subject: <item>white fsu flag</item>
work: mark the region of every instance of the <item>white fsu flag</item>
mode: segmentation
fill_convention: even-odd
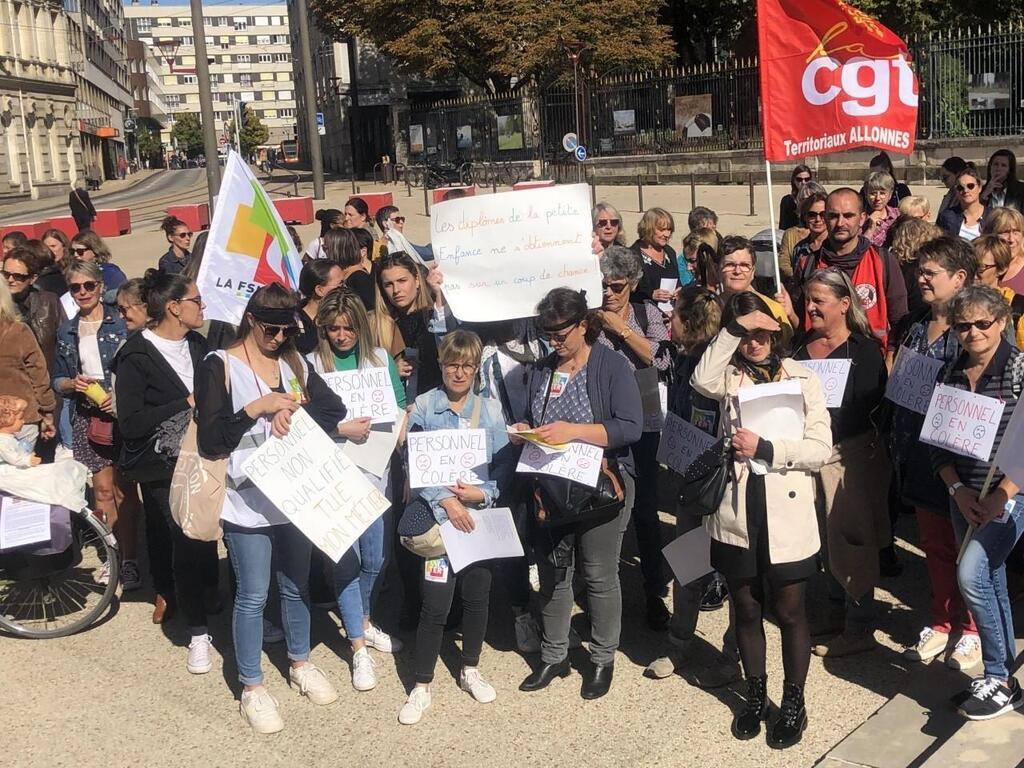
[[[301,260],[283,221],[264,189],[237,153],[232,150],[228,156],[204,253],[196,283],[204,301],[206,318],[239,325],[249,298],[260,286],[275,282],[297,291]]]
[[[995,454],[993,461],[999,471],[1020,487],[1024,488],[1024,404],[1018,400]]]

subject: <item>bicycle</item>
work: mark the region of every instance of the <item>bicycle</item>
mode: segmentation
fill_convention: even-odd
[[[110,606],[116,593],[120,568],[120,556],[116,541],[110,529],[88,507],[70,513],[70,545],[61,551],[36,554],[32,551],[14,550],[0,553],[0,629],[20,638],[45,639],[64,637],[86,629],[97,621]]]

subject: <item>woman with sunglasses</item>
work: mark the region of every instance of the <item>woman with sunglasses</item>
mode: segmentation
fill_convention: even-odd
[[[973,528],[970,542],[964,547],[956,572],[962,596],[976,618],[981,647],[983,675],[972,680],[969,689],[952,698],[960,713],[971,721],[989,720],[1024,706],[1024,693],[1012,673],[1016,663],[1015,635],[1006,577],[1006,559],[1024,532],[1024,497],[1019,486],[990,463],[943,449],[931,447],[932,466],[948,489],[951,500],[949,509],[958,545]],[[1011,311],[999,292],[988,286],[970,286],[959,293],[950,304],[950,320],[964,353],[940,372],[939,380],[951,387],[968,391],[1005,404],[996,432],[994,446],[1010,437],[1005,431],[1024,390],[1024,354],[1006,341],[1005,332]],[[984,488],[989,491],[984,498],[979,497]]]
[[[798,204],[800,218],[804,225],[804,236],[793,245],[789,258],[789,281],[788,285],[792,286],[794,275],[803,275],[804,265],[817,262],[820,250],[827,240],[828,234],[825,218],[827,195],[819,185],[811,183],[804,186],[798,196],[800,200]],[[784,270],[783,265],[786,261],[785,236],[784,243],[779,255],[780,263],[780,274]],[[799,293],[799,289],[793,292]]]
[[[968,167],[958,175],[955,187],[957,194],[957,205],[944,210],[939,216],[937,225],[946,232],[970,242],[980,234],[983,221],[989,212],[989,208],[981,201],[980,194],[982,186],[979,175],[974,168]]]
[[[122,581],[129,587],[140,587],[136,557],[137,538],[135,504],[125,501],[126,491],[133,490],[123,479],[114,465],[119,453],[119,443],[113,415],[111,365],[118,349],[127,336],[125,323],[115,310],[101,301],[105,286],[99,263],[77,260],[68,269],[66,276],[70,294],[79,311],[74,317],[63,322],[58,330],[56,360],[51,375],[53,389],[66,398],[65,406],[70,408],[72,450],[75,459],[91,471],[96,508],[114,532],[124,559],[121,568]]]
[[[928,622],[921,630],[917,643],[903,651],[906,659],[926,663],[943,654],[946,664],[954,669],[965,670],[977,665],[981,656],[975,620],[965,605],[956,584],[957,547],[949,514],[949,493],[933,470],[928,457],[929,446],[919,441],[925,415],[894,404],[890,434],[890,451],[901,501],[914,508],[921,548],[924,552],[931,593]],[[908,350],[949,364],[961,355],[960,339],[951,328],[948,312],[950,303],[960,290],[974,282],[977,264],[971,247],[960,238],[944,235],[922,245],[918,251],[918,280],[925,309],[907,315],[890,336],[889,369],[893,369],[896,358]]]
[[[27,246],[20,246],[9,252],[3,259],[3,276],[18,309],[35,336],[44,355],[49,369],[53,368],[56,349],[56,336],[58,327],[65,318],[59,299],[55,294],[39,289],[36,284],[41,265],[40,257]]]
[[[369,691],[377,685],[374,661],[369,654],[368,647],[387,653],[399,652],[403,645],[371,622],[371,600],[374,595],[374,586],[384,563],[384,517],[380,516],[373,522],[333,568],[333,578],[337,605],[352,652],[352,685],[358,691]],[[320,303],[316,319],[319,346],[307,358],[320,375],[363,369],[387,368],[398,407],[402,411],[406,406],[405,392],[393,360],[385,350],[375,345],[369,320],[363,304],[356,295],[342,287],[329,292]],[[361,444],[382,438],[382,433],[371,433],[371,417],[357,417],[338,424],[335,442]],[[390,460],[380,476],[364,469],[363,474],[386,498],[390,498]]]
[[[77,261],[88,262],[95,262],[101,271],[103,283],[106,289],[115,289],[127,279],[122,270],[110,261],[111,253],[108,247],[99,235],[91,230],[83,230],[76,234],[71,242],[72,258]]]
[[[626,501],[621,511],[610,518],[556,526],[539,531],[533,543],[539,566],[543,634],[540,665],[520,684],[521,691],[536,691],[547,687],[557,677],[566,678],[570,671],[568,659],[570,624],[574,602],[573,577],[577,570],[586,585],[591,626],[590,663],[583,672],[582,698],[595,699],[606,695],[610,688],[621,629],[622,598],[618,566],[623,532],[628,522],[634,496],[634,462],[629,448],[642,437],[644,417],[639,388],[627,359],[604,344],[596,343],[602,328],[601,315],[588,309],[583,293],[566,288],[555,288],[538,303],[536,323],[541,334],[547,339],[553,352],[534,366],[529,375],[526,420],[515,425],[515,431],[531,429],[546,443],[561,444],[576,441],[603,448],[606,459],[619,465]],[[513,443],[522,442],[513,434]]]
[[[151,578],[155,594],[152,623],[163,624],[180,608],[190,635],[185,669],[192,674],[204,674],[212,669],[210,638],[207,631],[207,603],[216,603],[218,557],[216,543],[188,539],[172,518],[169,499],[171,481],[181,439],[191,419],[195,404],[194,387],[196,369],[207,352],[206,341],[197,331],[203,326],[203,304],[195,283],[181,275],[150,269],[137,286],[138,294],[133,299],[128,289],[118,291],[118,308],[130,329],[139,313],[146,316],[143,326],[126,338],[114,361],[117,415],[122,441],[119,464],[123,475],[140,484]]]
[[[983,234],[971,243],[977,264],[977,284],[984,285],[997,290],[1011,308],[1009,323],[1008,337],[1013,339],[1018,349],[1024,349],[1024,322],[1020,321],[1024,313],[1024,296],[1020,296],[1010,286],[1001,285],[1001,281],[1012,260],[1011,250],[1005,242],[995,235]]]
[[[592,210],[593,230],[603,248],[607,248],[614,244],[625,246],[626,242],[622,225],[622,218],[619,212],[607,202],[598,202]]]
[[[187,268],[190,257],[190,250],[193,234],[187,223],[170,214],[161,221],[161,227],[170,246],[167,252],[160,258],[157,269],[168,274],[179,274]]]
[[[773,614],[781,630],[784,682],[778,717],[768,730],[767,744],[779,750],[799,743],[807,724],[803,690],[809,666],[809,630],[805,606],[807,581],[817,570],[817,556],[820,546],[816,516],[814,472],[830,457],[832,442],[829,417],[819,381],[811,371],[785,355],[782,328],[760,296],[744,291],[728,298],[720,332],[705,351],[690,380],[695,391],[718,402],[721,420],[718,432],[731,444],[733,457],[729,483],[717,512],[705,519],[711,539],[711,565],[726,578],[736,617],[736,638],[747,683],[746,707],[733,718],[732,733],[740,741],[757,737],[771,710],[767,690],[766,649],[763,619],[766,600],[765,581],[771,585]],[[804,422],[800,438],[778,439],[759,435],[742,424],[738,397],[741,390],[788,379],[799,384]]]
[[[640,259],[636,253],[622,246],[612,245],[604,250],[600,257],[604,303],[600,312],[601,330],[596,341],[620,354],[636,376],[645,403],[643,432],[641,438],[632,448],[635,465],[636,495],[631,516],[636,536],[644,587],[648,625],[655,630],[664,630],[671,617],[662,599],[667,595],[668,578],[664,568],[657,499],[659,465],[657,455],[660,435],[663,424],[659,393],[659,381],[667,373],[671,360],[668,331],[659,309],[650,302],[631,303],[629,299],[643,275]]]
[[[337,700],[337,693],[323,673],[310,662],[310,615],[308,586],[312,543],[247,478],[242,468],[247,458],[272,435],[286,436],[292,415],[301,405],[327,433],[335,433],[347,410],[341,400],[303,360],[293,344],[302,328],[296,294],[275,283],[260,287],[249,300],[238,333],[238,339],[230,348],[207,355],[196,373],[197,442],[205,456],[227,457],[226,491],[221,516],[225,542],[238,583],[232,621],[234,649],[242,690],[240,706],[241,717],[258,733],[275,733],[284,727],[275,698],[267,691],[261,666],[261,650],[264,639],[263,611],[267,598],[273,560],[280,592],[282,620],[286,638],[290,684],[299,694],[322,706]]]
[[[780,211],[778,228],[784,230],[801,225],[801,220],[798,215],[799,204],[796,198],[802,188],[813,180],[812,172],[809,166],[801,164],[794,167],[791,173],[791,192],[783,197],[780,203]]]

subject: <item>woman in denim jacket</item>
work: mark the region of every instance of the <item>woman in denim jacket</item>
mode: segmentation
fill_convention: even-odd
[[[51,381],[52,388],[66,398],[66,407],[71,408],[72,449],[75,458],[92,472],[96,509],[115,533],[125,562],[134,564],[136,553],[135,504],[125,504],[125,484],[114,465],[119,449],[115,433],[109,443],[96,441],[97,429],[90,435],[90,423],[94,420],[113,427],[113,405],[111,397],[111,363],[127,334],[125,323],[116,311],[101,300],[105,288],[99,264],[92,262],[75,261],[66,274],[70,294],[80,310],[76,316],[62,323],[57,332],[56,356]],[[92,399],[85,393],[100,384],[106,399]]]
[[[489,479],[480,485],[469,485],[459,481],[456,485],[421,488],[404,513],[402,523],[429,515],[439,524],[449,520],[456,529],[468,533],[475,528],[470,509],[493,506],[511,471],[513,456],[500,403],[473,393],[472,388],[481,362],[482,344],[477,334],[463,330],[448,333],[440,344],[439,356],[443,385],[418,396],[409,418],[409,431],[479,428],[485,430]],[[497,697],[494,688],[484,680],[477,668],[488,619],[491,572],[488,563],[475,563],[454,574],[446,557],[425,560],[422,590],[422,606],[417,630],[414,668],[416,683],[399,715],[400,722],[407,725],[417,723],[431,702],[430,686],[440,649],[445,624],[457,587],[461,588],[464,613],[462,627],[462,666],[458,685],[480,703],[490,703]]]

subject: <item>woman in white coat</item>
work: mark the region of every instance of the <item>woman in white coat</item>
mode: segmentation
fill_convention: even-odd
[[[782,331],[764,301],[751,291],[732,295],[723,316],[722,329],[708,347],[690,379],[694,390],[721,403],[721,435],[730,440],[733,450],[732,473],[718,512],[708,518],[706,525],[712,539],[712,566],[726,577],[735,608],[737,641],[748,685],[747,704],[731,724],[734,737],[747,740],[758,735],[769,712],[765,667],[766,647],[763,625],[764,581],[771,582],[772,611],[781,629],[785,677],[780,715],[767,734],[768,745],[780,749],[798,743],[807,724],[802,692],[809,665],[810,639],[805,607],[806,580],[818,569],[816,556],[820,546],[814,500],[815,488],[813,473],[830,457],[832,441],[829,418],[819,381],[811,371],[782,354]],[[742,389],[785,380],[798,381],[803,399],[804,432],[801,439],[771,439],[742,426],[737,394]]]

